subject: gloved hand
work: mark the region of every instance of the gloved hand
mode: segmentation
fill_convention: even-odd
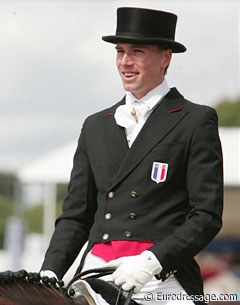
[[[147,282],[151,280],[153,276],[161,272],[162,268],[161,265],[154,254],[150,251],[146,250],[139,255],[133,256],[127,256],[113,260],[109,262],[104,266],[109,267],[117,267],[117,268],[112,275],[114,282],[117,286],[121,286],[123,290],[129,291],[130,289],[134,288],[134,293],[138,293]]]

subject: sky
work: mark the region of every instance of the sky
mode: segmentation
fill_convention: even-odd
[[[171,87],[176,87],[188,99],[196,103],[216,106],[224,97],[234,98],[240,94],[239,60],[240,34],[240,2],[228,0],[183,1],[179,0],[155,1],[120,1],[40,0],[5,0],[0,0],[0,164],[0,170],[9,171],[16,171],[28,163],[52,150],[77,140],[84,120],[87,116],[119,101],[125,95],[115,64],[115,46],[101,40],[101,36],[114,34],[116,23],[116,8],[123,6],[145,7],[173,12],[179,15],[175,39],[187,47],[187,53],[174,54],[166,79]]]

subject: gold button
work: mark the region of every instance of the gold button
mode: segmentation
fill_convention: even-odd
[[[138,196],[137,192],[133,191],[131,193],[131,197],[133,198],[137,198],[137,194]]]
[[[110,213],[106,213],[105,215],[105,219],[108,220],[110,220],[112,216]]]
[[[114,197],[114,192],[109,192],[108,195],[109,200],[110,199]]]
[[[136,214],[131,212],[129,215],[129,218],[133,220],[136,219]]]
[[[125,234],[126,239],[127,238],[131,238],[132,237],[132,233],[130,231],[126,231]]]
[[[107,240],[109,238],[109,234],[105,233],[106,234],[103,234],[102,238],[103,240]]]

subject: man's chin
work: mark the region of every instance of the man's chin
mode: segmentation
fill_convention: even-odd
[[[134,94],[135,91],[136,93],[136,88],[134,86],[127,84],[123,84],[124,90],[128,92],[130,92]]]
[[[137,90],[136,89],[136,88],[129,86],[124,86],[124,90],[127,92],[129,92],[133,94],[137,99],[140,99],[143,95]]]

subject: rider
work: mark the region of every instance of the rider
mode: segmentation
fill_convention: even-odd
[[[179,294],[182,304],[203,304],[198,297],[203,295],[203,285],[199,268],[193,257],[208,244],[220,230],[223,200],[222,154],[218,133],[217,118],[215,110],[210,107],[195,104],[185,99],[176,88],[170,89],[165,77],[173,53],[186,52],[185,46],[175,40],[176,15],[168,12],[140,8],[125,7],[117,9],[117,30],[115,35],[103,36],[103,40],[116,45],[117,57],[116,63],[126,94],[120,102],[87,118],[83,125],[76,152],[67,195],[63,203],[63,212],[56,222],[56,227],[41,270],[49,270],[61,278],[72,264],[85,242],[90,240],[81,265],[84,269],[107,265],[118,267],[111,277],[117,284],[127,291],[134,286],[134,299],[143,304],[149,303],[145,293],[151,293],[152,297],[151,304],[175,304],[171,297]],[[168,295],[171,301],[167,300],[163,295]]]

